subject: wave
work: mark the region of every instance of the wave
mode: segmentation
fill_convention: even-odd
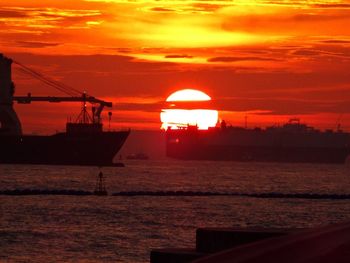
[[[150,191],[130,191],[128,192],[120,192],[112,194],[114,196],[240,196],[244,197],[265,198],[289,198],[312,199],[350,199],[350,194],[326,194],[304,193],[280,193],[276,192],[264,193],[251,193],[229,192],[206,192],[184,191],[158,191],[154,192]]]
[[[4,190],[0,191],[0,195],[91,195],[94,193],[92,192],[80,190],[62,189],[55,189],[51,190],[47,189],[15,189],[13,190]]]
[[[196,196],[200,197],[221,196],[253,197],[254,198],[268,198],[291,199],[320,199],[343,200],[350,199],[350,194],[328,194],[306,193],[280,193],[276,192],[260,193],[251,193],[229,192],[217,192],[195,191],[126,191],[122,192],[117,192],[110,194],[113,196],[119,196],[130,197],[141,196],[160,197],[164,196],[173,197],[180,196],[186,197]],[[95,193],[91,191],[76,190],[68,189],[52,189],[54,190],[46,189],[15,189],[13,190],[0,190],[0,195],[79,195],[81,196],[94,195]]]

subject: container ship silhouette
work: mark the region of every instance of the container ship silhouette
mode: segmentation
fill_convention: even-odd
[[[227,127],[224,121],[221,123],[221,127],[211,128],[208,130],[200,130],[196,127],[192,126],[176,129],[168,129],[166,132],[166,153],[168,157],[186,160],[217,160],[271,162],[298,162],[321,163],[344,163],[350,153],[350,134],[340,130],[334,131],[331,130],[323,131],[318,130],[305,124],[300,123],[299,119],[293,119],[282,126],[250,129],[239,127]]]
[[[50,79],[18,62],[11,60],[0,53],[0,163],[21,164],[76,165],[113,166],[121,165],[113,163],[113,158],[123,145],[131,131],[103,131],[103,125],[101,121],[101,113],[104,107],[111,107],[113,103],[104,101],[88,95],[58,82]],[[19,119],[13,108],[13,102],[28,104],[35,101],[60,102],[82,102],[82,110],[75,122],[68,122],[66,125],[66,131],[48,136],[36,135],[23,135]],[[14,96],[14,84],[11,78],[11,67],[12,63],[16,63],[20,67],[21,71],[30,75],[40,80],[46,84],[70,95],[66,97],[35,97],[30,94],[18,97]],[[92,112],[90,115],[87,110],[87,103],[92,103],[99,106],[92,107]]]

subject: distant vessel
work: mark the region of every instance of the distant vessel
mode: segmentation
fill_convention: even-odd
[[[30,95],[22,97],[14,97],[14,85],[11,78],[11,65],[13,61],[0,54],[0,163],[7,163],[65,165],[85,165],[108,166],[119,166],[113,162],[113,158],[122,146],[127,138],[130,131],[103,131],[103,127],[100,116],[102,111],[105,106],[110,107],[112,103],[97,99],[84,93],[80,96],[60,97],[34,97]],[[75,122],[68,122],[66,125],[66,131],[49,136],[33,135],[23,135],[19,119],[13,108],[13,101],[26,104],[35,101],[61,102],[64,101],[77,101],[82,102],[82,111]],[[63,86],[58,83],[47,78],[18,63],[23,70],[37,77],[46,83],[54,87],[64,90],[68,90],[67,86]],[[88,114],[86,105],[89,102],[99,104],[98,108],[92,107],[92,117]]]
[[[148,160],[149,158],[149,156],[147,154],[143,153],[135,153],[127,155],[127,157],[126,158],[130,160]]]
[[[196,127],[192,126],[178,129],[168,129],[166,132],[166,152],[168,157],[187,160],[229,160],[236,161],[285,162],[344,163],[347,157],[350,153],[350,134],[340,130],[334,131],[331,130],[323,131],[318,130],[305,124],[300,123],[299,119],[293,119],[279,128],[275,126],[264,129],[259,128],[251,129],[239,127],[229,127],[223,122],[220,127],[212,128],[208,130],[200,130]]]

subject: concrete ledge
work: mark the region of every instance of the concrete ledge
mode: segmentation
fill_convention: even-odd
[[[200,258],[204,256],[206,256],[206,254],[197,252],[195,249],[181,248],[169,248],[165,249],[154,249],[151,251],[150,258],[150,262],[153,263],[187,263]]]
[[[245,244],[254,242],[269,238],[281,236],[289,234],[293,230],[287,229],[275,229],[253,228],[241,229],[243,228],[199,228],[196,232],[196,251],[204,253],[214,253],[228,249]]]
[[[263,262],[276,263],[327,263],[331,262],[342,263],[346,263],[350,262],[350,223],[339,224],[300,231],[287,235],[248,244],[234,248],[195,260],[196,263],[259,263]]]

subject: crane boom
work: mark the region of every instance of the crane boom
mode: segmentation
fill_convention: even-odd
[[[13,100],[20,104],[29,104],[32,102],[49,102],[53,103],[66,102],[82,102],[83,105],[81,114],[78,116],[77,121],[79,118],[81,123],[85,123],[89,122],[89,118],[94,124],[97,120],[97,123],[100,123],[101,117],[101,113],[104,107],[112,107],[112,102],[108,102],[103,100],[98,99],[92,96],[90,96],[85,93],[82,94],[82,96],[63,97],[51,96],[32,96],[29,92],[27,96],[13,96]],[[98,108],[92,107],[92,120],[86,110],[86,102],[99,104]]]
[[[13,97],[13,101],[15,101],[20,104],[29,104],[32,102],[49,102],[53,103],[66,102],[82,102],[97,103],[104,106],[108,107],[112,107],[112,102],[107,102],[96,98],[91,96],[82,95],[81,97],[67,97],[47,96],[32,96],[29,94],[26,96],[15,96]]]

